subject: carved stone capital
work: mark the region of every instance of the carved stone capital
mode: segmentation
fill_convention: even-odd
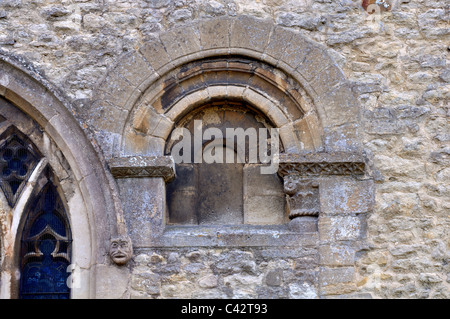
[[[133,178],[156,177],[162,177],[167,183],[175,177],[175,166],[173,158],[170,156],[155,156],[151,157],[139,156],[114,158],[109,161],[109,164],[112,175],[116,178]]]
[[[314,178],[322,176],[337,175],[363,175],[365,172],[365,163],[363,157],[357,154],[340,152],[328,153],[323,152],[319,153],[293,154],[280,154],[279,161],[279,167],[278,174],[284,179],[284,190],[286,194],[288,211],[290,219],[303,216],[318,216],[320,212],[320,206],[319,183]]]
[[[284,190],[287,196],[287,202],[289,214],[289,218],[292,219],[303,216],[318,216],[320,212],[319,187],[318,181],[310,180],[305,180],[293,175],[284,176]]]

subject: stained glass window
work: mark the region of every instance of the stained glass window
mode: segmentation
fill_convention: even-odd
[[[27,144],[18,134],[15,133],[8,136],[4,141],[0,141],[0,186],[6,196],[8,203],[12,206],[14,206],[27,180],[33,171],[38,161],[39,157],[33,149],[31,145]]]
[[[70,289],[67,282],[69,275],[68,268],[71,262],[71,236],[69,224],[64,207],[55,187],[50,180],[40,194],[34,205],[30,210],[25,223],[22,236],[21,257],[21,276],[20,297],[24,299],[70,299]]]

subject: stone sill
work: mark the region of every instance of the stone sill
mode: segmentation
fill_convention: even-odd
[[[317,246],[319,239],[318,232],[298,232],[289,230],[288,225],[245,225],[225,226],[222,225],[218,226],[166,226],[164,232],[161,236],[152,239],[150,247],[255,247],[308,247]]]

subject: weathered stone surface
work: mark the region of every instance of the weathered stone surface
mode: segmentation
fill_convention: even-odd
[[[272,25],[264,21],[257,20],[252,17],[248,16],[242,16],[234,20],[231,26],[230,33],[231,34],[230,41],[230,45],[234,47],[246,48],[250,48],[259,52],[263,52],[267,44],[268,40],[267,35],[269,35],[271,31]],[[243,34],[243,33],[249,35],[244,38],[238,35]]]
[[[163,220],[164,204],[157,202],[165,194],[163,178],[158,178],[158,186],[150,182],[118,180],[130,234],[143,243],[127,269],[100,265],[92,278],[98,277],[96,297],[130,298],[360,298],[449,298],[448,254],[445,241],[449,228],[448,115],[448,12],[443,1],[391,1],[393,8],[366,13],[373,1],[310,1],[269,0],[265,1],[176,1],[160,0],[57,3],[27,0],[5,0],[0,2],[0,59],[16,58],[21,69],[33,75],[33,80],[25,79],[6,63],[0,66],[0,94],[38,122],[33,138],[39,129],[51,136],[75,131],[49,96],[61,98],[76,119],[100,154],[108,158],[126,155],[164,156],[166,121],[155,136],[156,118],[147,118],[133,134],[123,128],[136,103],[154,89],[154,78],[184,64],[173,65],[189,56],[194,60],[209,56],[250,55],[261,59],[289,75],[288,81],[298,82],[294,90],[307,107],[296,113],[289,103],[279,100],[270,103],[266,87],[250,100],[282,128],[287,150],[364,152],[364,159],[339,164],[340,169],[315,161],[304,172],[319,178],[321,210],[316,232],[308,233],[315,223],[263,228],[174,230],[157,227],[151,231],[152,220],[147,213],[157,206]],[[96,180],[100,175],[86,166],[79,168],[69,166],[80,183],[84,195],[67,193],[77,234],[87,235],[87,222],[79,220],[84,200],[104,196]],[[214,97],[251,98],[247,84],[261,84],[242,75],[242,87],[208,88],[205,92],[218,92]],[[71,174],[52,159],[48,162],[59,176],[63,190],[70,189]],[[266,189],[254,186],[251,191],[255,213]],[[69,163],[87,157],[86,150],[69,147]],[[286,79],[260,72],[280,87],[286,87]],[[113,219],[106,219],[96,230],[110,236],[107,225],[114,225]],[[2,264],[1,297],[5,297],[7,274]],[[64,145],[64,139],[56,138],[50,143],[36,145],[48,150],[53,143]],[[79,255],[86,269],[92,266],[87,261],[89,254],[85,252]],[[229,258],[237,271],[227,271],[225,256]],[[177,86],[181,90],[198,88],[187,82]],[[98,256],[104,261],[103,242],[99,239]],[[228,79],[230,72],[226,76],[204,75],[206,79]],[[240,73],[258,69],[249,62],[247,69],[240,67]],[[1,219],[2,233],[12,224]],[[251,267],[239,266],[238,255]],[[72,145],[80,142],[76,137],[67,139]],[[153,231],[161,233],[160,241],[154,239]],[[46,89],[39,88],[38,82],[46,83]],[[183,69],[183,76],[195,71]],[[284,110],[273,105],[288,105]],[[97,190],[87,191],[96,184]]]
[[[160,38],[165,47],[167,52],[171,57],[173,59],[184,56],[188,54],[197,52],[201,49],[201,45],[198,37],[198,33],[193,28],[189,26],[181,28],[177,28],[176,30],[167,32],[163,34],[161,34]]]
[[[375,201],[373,189],[374,185],[373,180],[351,181],[343,178],[341,179],[329,180],[326,182],[320,184],[321,211],[327,214],[346,214],[370,212],[373,208]]]
[[[230,20],[226,18],[221,19],[207,20],[199,25],[200,41],[203,49],[229,48],[230,43],[229,37]]]
[[[125,219],[128,224],[129,234],[133,242],[134,247],[148,246],[152,241],[152,237],[160,235],[163,232],[165,224],[165,219],[164,215],[165,209],[164,205],[165,199],[164,179],[160,178],[124,178],[118,180],[119,191],[122,201],[125,203],[124,208]],[[138,228],[132,225],[140,225]]]
[[[359,155],[353,153],[335,152],[332,153],[318,152],[316,153],[294,154],[280,154],[278,174],[283,177],[288,175],[297,176],[313,176],[336,175],[359,175],[364,174],[365,166],[363,158]]]
[[[115,178],[146,178],[151,177],[158,178],[158,177],[162,178],[166,181],[169,181],[175,177],[175,164],[172,157],[166,156],[155,157],[133,156],[131,157],[112,158],[109,162],[111,172]]]

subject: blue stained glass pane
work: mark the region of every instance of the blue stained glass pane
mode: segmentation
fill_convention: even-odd
[[[46,219],[41,216],[42,217],[38,217],[36,221],[34,222],[32,228],[31,226],[30,235],[28,236],[32,237],[40,233],[46,227],[47,223]]]
[[[70,289],[67,284],[67,280],[70,274],[67,269],[70,264],[70,237],[67,237],[67,233],[71,234],[68,226],[64,221],[64,217],[57,210],[61,205],[58,195],[52,184],[44,189],[44,191],[36,205],[36,212],[39,212],[35,218],[29,217],[30,226],[25,228],[24,236],[22,240],[23,258],[27,258],[22,266],[21,287],[21,298],[26,299],[66,299],[70,298]],[[57,256],[53,254],[60,254]]]
[[[8,165],[10,169],[15,171],[19,169],[21,165],[21,163],[18,159],[14,159],[10,161],[9,160],[9,165]]]
[[[56,215],[52,215],[55,217],[52,220],[52,229],[57,233],[62,236],[66,236],[66,231],[64,222],[57,216]]]
[[[3,176],[3,177],[7,177],[11,174],[11,170],[9,168],[5,167],[2,172]]]
[[[3,155],[3,157],[5,161],[9,161],[12,158],[13,154],[12,150],[8,149],[6,149]]]
[[[50,297],[54,297],[61,294],[69,293],[70,289],[67,285],[67,281],[69,274],[66,270],[70,263],[59,261],[53,261],[51,254],[56,246],[56,240],[53,238],[49,238],[40,242],[39,248],[43,255],[39,261],[28,263],[24,268],[22,273],[23,279],[22,294],[31,297],[36,297],[39,299],[45,296]]]
[[[21,182],[19,181],[10,181],[9,184],[13,193],[14,194],[15,194],[20,186]]]
[[[26,160],[28,156],[27,154],[27,150],[22,148],[17,151],[17,155],[19,159],[19,160],[24,161]]]
[[[27,174],[28,170],[26,166],[25,165],[21,165],[23,166],[19,169],[19,175],[21,176],[25,176]]]
[[[21,191],[25,185],[26,181],[35,167],[39,158],[38,154],[35,153],[31,145],[26,146],[26,141],[19,138],[16,134],[12,134],[0,147],[0,187],[5,194],[10,206],[14,206],[18,198]]]

